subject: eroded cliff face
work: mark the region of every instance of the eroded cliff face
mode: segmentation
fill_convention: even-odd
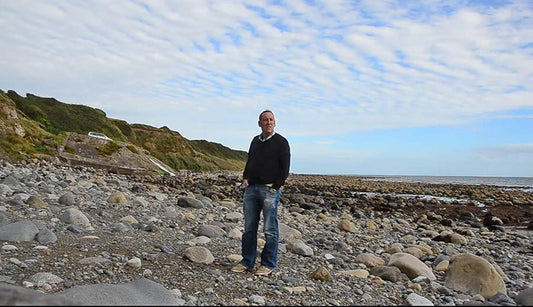
[[[23,138],[26,135],[25,130],[20,121],[15,104],[11,99],[4,94],[0,92],[0,136],[5,137],[11,135]]]
[[[163,166],[163,163],[150,155],[143,149],[128,143],[122,142],[109,141],[75,133],[67,133],[64,143],[58,147],[58,155],[60,159],[71,165],[82,165],[105,169],[112,172],[126,174],[150,174],[165,173],[153,160]],[[171,168],[165,165],[169,169]]]

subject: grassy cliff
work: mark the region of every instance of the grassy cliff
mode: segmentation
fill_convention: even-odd
[[[175,169],[204,170],[243,170],[246,159],[246,152],[231,149],[221,144],[200,140],[189,140],[166,127],[157,128],[142,124],[130,124],[123,120],[108,118],[103,110],[81,105],[63,103],[53,98],[44,98],[28,93],[25,98],[11,90],[6,93],[0,90],[0,98],[3,106],[15,106],[18,114],[18,119],[10,120],[23,125],[26,136],[21,136],[14,133],[8,138],[2,138],[0,155],[11,157],[20,157],[14,152],[25,152],[32,155],[38,148],[49,153],[57,142],[61,142],[62,138],[66,132],[73,132],[81,134],[86,134],[91,131],[104,133],[114,141],[131,143],[146,150],[153,156]],[[5,124],[6,135],[16,128]],[[0,118],[4,122],[9,122],[1,117],[7,117],[7,113],[0,110]]]
[[[43,126],[18,112],[15,104],[4,92],[0,91],[0,156],[9,158],[13,160],[18,160],[30,157],[39,157],[42,155],[53,155],[58,145],[62,143],[65,135],[60,133],[58,134],[53,134],[46,131]]]

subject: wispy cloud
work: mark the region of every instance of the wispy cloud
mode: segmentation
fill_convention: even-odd
[[[0,1],[0,26],[4,33],[0,55],[0,84],[2,88],[56,97],[62,101],[85,104],[103,109],[112,117],[159,126],[166,125],[189,138],[206,138],[242,149],[247,149],[250,133],[257,131],[256,116],[264,108],[275,109],[279,130],[293,136],[324,137],[375,130],[465,124],[474,121],[506,115],[509,111],[533,108],[533,33],[533,4],[529,1],[476,1],[466,5],[464,1],[276,1],[125,1]]]
[[[523,158],[527,158],[533,162],[533,143],[529,144],[514,144],[485,147],[479,148],[476,153],[483,159],[490,160],[512,159]]]

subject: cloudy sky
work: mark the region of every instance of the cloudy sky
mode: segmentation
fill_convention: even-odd
[[[121,0],[107,1],[0,0],[0,27],[2,31],[0,54],[0,89],[51,97],[67,103],[86,105],[104,110],[108,117],[159,127],[166,126],[189,139],[203,139],[219,143],[234,149],[247,150],[252,137],[260,132],[256,117],[264,108],[273,110],[277,120],[277,132],[285,136],[291,144],[293,173],[393,175],[533,176],[533,1],[461,0],[421,1],[300,1],[217,1],[184,0],[162,1]]]

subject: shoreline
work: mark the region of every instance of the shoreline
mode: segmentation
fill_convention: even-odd
[[[507,187],[488,185],[472,185],[448,183],[427,183],[366,180],[360,177],[337,175],[307,175],[291,174],[287,181],[288,186],[293,185],[299,188],[305,188],[306,184],[315,189],[326,191],[330,194],[336,194],[348,198],[350,193],[376,193],[375,197],[365,197],[371,207],[389,207],[389,211],[394,211],[399,205],[403,210],[419,215],[431,212],[444,212],[448,218],[458,218],[469,213],[474,214],[476,218],[482,220],[487,214],[491,214],[503,220],[503,224],[527,226],[533,223],[533,193],[526,191],[511,189]],[[412,195],[412,198],[404,199],[401,195]],[[480,207],[476,204],[484,204]],[[431,198],[423,197],[427,195]]]

